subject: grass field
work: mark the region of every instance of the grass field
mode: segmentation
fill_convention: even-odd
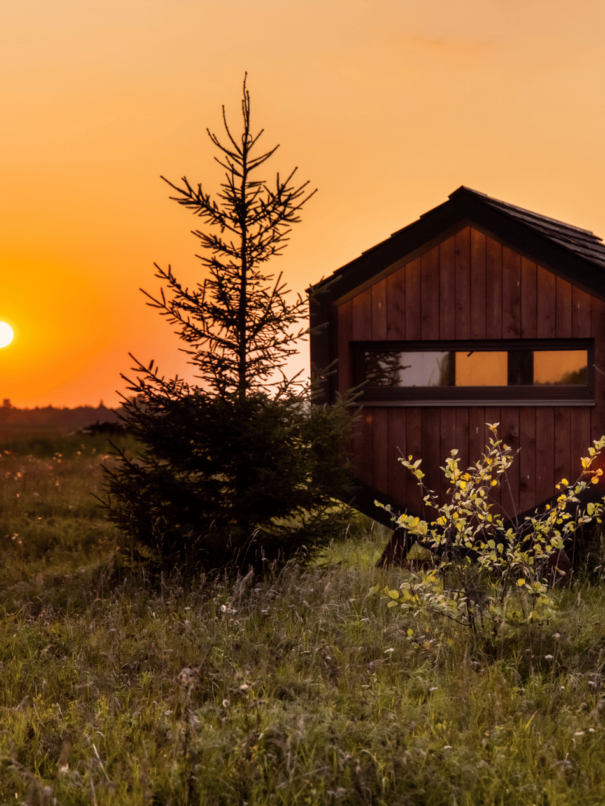
[[[1,497],[0,562],[0,803],[7,804],[253,804],[569,804],[605,804],[605,596],[598,583],[579,580],[556,595],[558,608],[553,622],[524,632],[487,652],[454,622],[395,614],[367,591],[376,583],[398,586],[405,571],[378,572],[373,566],[389,534],[362,518],[309,569],[289,568],[265,579],[201,580],[186,590],[177,577],[154,587],[142,572],[127,569],[121,535],[103,519],[90,492],[99,492],[102,462],[110,462],[104,438],[38,436],[10,436],[0,447]]]

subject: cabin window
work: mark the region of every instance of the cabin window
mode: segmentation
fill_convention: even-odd
[[[438,399],[455,400],[482,399],[489,403],[496,399],[511,400],[585,400],[593,398],[593,340],[570,340],[534,340],[502,342],[375,342],[353,343],[354,382],[364,385],[363,399],[434,400]]]

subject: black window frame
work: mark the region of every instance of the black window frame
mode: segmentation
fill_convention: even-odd
[[[547,401],[555,405],[567,402],[574,404],[594,404],[594,339],[568,339],[452,340],[434,341],[350,341],[353,387],[361,387],[360,402],[367,404],[375,402],[385,405],[391,402],[395,405],[419,405],[423,403],[434,405],[441,403],[468,405],[478,404],[493,405],[495,400],[503,403],[525,405],[535,403],[545,405]],[[424,387],[371,387],[365,381],[365,353],[370,350],[374,351],[441,352],[456,351],[465,352],[480,351],[507,352],[517,350],[548,351],[571,350],[587,350],[587,385],[524,385],[465,387],[446,386]]]

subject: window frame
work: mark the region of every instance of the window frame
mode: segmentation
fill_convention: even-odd
[[[559,405],[567,403],[574,405],[594,405],[594,338],[568,339],[527,339],[412,341],[350,341],[352,377],[353,387],[360,387],[360,402],[366,405],[377,403],[381,405],[420,405],[424,403],[428,405],[444,404],[449,405],[492,405],[496,402],[507,405]],[[364,353],[369,350],[376,351],[439,352],[454,351],[467,351],[506,352],[514,350],[552,351],[567,350],[587,350],[587,385],[525,385],[466,387],[445,386],[437,387],[371,387],[366,384],[364,376],[365,364]]]

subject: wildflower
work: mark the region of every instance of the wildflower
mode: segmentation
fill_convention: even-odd
[[[190,690],[195,686],[198,681],[198,670],[186,667],[181,670],[176,679],[179,684],[185,688]]]
[[[549,660],[553,659],[553,655],[548,654],[544,656],[545,658],[545,659]]]

